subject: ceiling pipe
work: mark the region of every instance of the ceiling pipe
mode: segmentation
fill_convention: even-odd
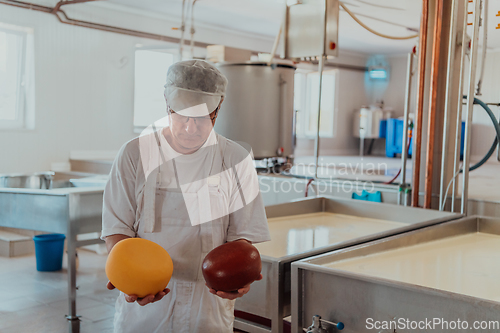
[[[26,9],[33,10],[55,15],[61,23],[70,25],[83,27],[103,31],[115,33],[142,38],[146,38],[156,40],[173,43],[180,43],[180,39],[174,37],[151,33],[128,29],[107,25],[85,21],[72,19],[67,16],[67,15],[60,7],[64,5],[89,2],[99,0],[83,0],[61,1],[58,2],[55,7],[51,7],[33,4],[32,3],[14,0],[0,0],[0,4],[3,4]],[[205,48],[211,44],[200,42],[194,42],[194,46]],[[189,41],[184,41],[185,44],[189,45]]]
[[[415,141],[413,159],[413,170],[412,193],[412,207],[418,207],[419,201],[420,166],[421,164],[421,154],[422,134],[423,106],[425,90],[426,53],[429,7],[429,0],[423,0],[422,14],[421,18],[419,50],[418,68],[419,72],[418,77],[418,87],[415,126],[413,137]]]
[[[35,4],[13,0],[0,0],[0,4],[3,4],[21,8],[44,12],[47,13],[51,13],[53,9],[54,8]]]
[[[84,3],[89,2],[98,1],[100,0],[73,0],[69,1],[68,0],[64,1],[59,1],[53,9],[52,12],[54,14],[59,10],[61,6],[71,4]]]

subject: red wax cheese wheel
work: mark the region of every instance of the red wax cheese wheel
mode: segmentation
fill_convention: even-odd
[[[171,278],[173,270],[173,263],[171,258],[167,251],[159,245],[149,240],[138,238],[127,238],[115,244],[108,256],[105,269],[109,281],[119,290],[128,295],[136,295],[141,298],[150,294],[154,295],[163,290],[168,284]]]
[[[218,291],[235,291],[256,280],[259,278],[262,266],[259,252],[254,246],[245,241],[228,242],[220,246],[208,253],[202,264],[202,270],[204,278],[208,286]]]

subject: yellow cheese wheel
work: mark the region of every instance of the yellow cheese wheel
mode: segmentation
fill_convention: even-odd
[[[144,297],[150,294],[154,295],[166,288],[171,278],[173,270],[173,264],[170,256],[164,248],[153,242],[145,239],[137,238],[127,238],[115,244],[108,256],[105,269],[109,281],[119,290],[128,295],[136,295],[140,298]]]

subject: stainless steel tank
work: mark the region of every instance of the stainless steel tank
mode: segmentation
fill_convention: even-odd
[[[271,67],[263,62],[247,62],[243,63],[222,63],[217,65],[229,81],[225,99],[223,103],[214,129],[220,134],[232,140],[248,143],[252,148],[255,159],[259,159],[279,156],[288,157],[293,156],[295,131],[294,127],[294,110],[293,106],[294,96],[294,74],[296,67],[286,64],[275,64]]]

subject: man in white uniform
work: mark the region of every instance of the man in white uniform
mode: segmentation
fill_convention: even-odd
[[[201,270],[201,264],[206,254],[219,245],[232,241],[256,243],[270,240],[263,202],[259,191],[257,175],[250,154],[238,144],[215,133],[213,129],[225,92],[228,80],[214,66],[204,61],[190,60],[174,64],[168,69],[165,91],[167,109],[168,127],[158,129],[154,123],[150,132],[128,142],[122,147],[114,162],[104,194],[102,237],[105,241],[109,251],[120,240],[131,237],[141,237],[158,243],[168,251],[174,263],[174,274],[167,288],[157,294],[138,299],[135,295],[120,294],[116,303],[115,332],[177,332],[232,332],[234,317],[234,299],[242,296],[250,290],[250,284],[234,292],[215,291],[206,287]],[[113,289],[113,285],[108,282],[108,288]]]

